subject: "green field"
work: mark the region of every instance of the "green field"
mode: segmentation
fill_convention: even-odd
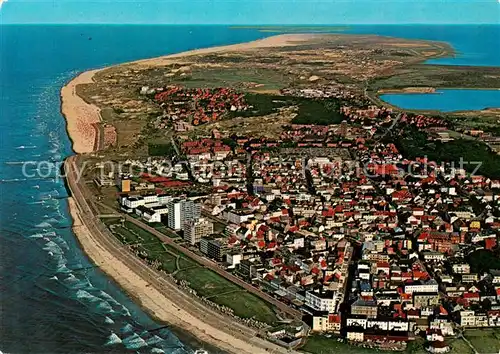
[[[213,68],[205,68],[202,70],[194,70],[190,75],[180,78],[175,78],[171,80],[170,84],[179,84],[188,88],[201,88],[210,87],[214,88],[219,87],[243,88],[243,83],[252,83],[260,85],[267,90],[278,90],[287,86],[290,82],[291,78],[279,71],[260,68],[225,68],[221,69]],[[197,59],[202,62],[235,63],[241,61],[246,61],[245,56],[240,59],[236,56],[206,55]]]
[[[390,352],[376,349],[372,349],[360,347],[341,342],[338,342],[336,338],[328,338],[319,335],[315,335],[310,337],[304,346],[299,350],[313,354],[329,354],[348,353],[359,354],[389,353]],[[469,346],[464,339],[458,338],[454,338],[452,339],[446,339],[446,343],[450,346],[450,353],[455,354],[474,354],[473,350]],[[423,354],[430,353],[424,349],[425,341],[422,337],[408,343],[406,350],[401,353],[409,354]],[[499,352],[491,350],[483,352],[478,350],[481,353],[488,353]]]
[[[138,249],[144,253],[140,256],[151,261],[158,260],[161,264],[161,268],[168,273],[172,273],[176,279],[188,281],[191,288],[196,291],[199,296],[207,297],[213,302],[233,309],[235,315],[242,318],[252,318],[270,324],[276,323],[277,318],[272,308],[268,303],[253,295],[209,269],[204,268],[196,262],[173,248],[164,244],[155,236],[135,225],[127,221],[122,224],[118,219],[108,219],[104,221],[108,226],[113,225],[112,230],[116,237],[126,245],[139,245]]]
[[[500,70],[498,67],[477,67],[417,64],[400,70],[390,76],[377,78],[369,84],[369,89],[375,91],[382,89],[413,87],[426,87],[475,88],[500,88],[498,77]]]
[[[176,278],[188,281],[193,289],[201,296],[209,297],[217,294],[241,289],[238,286],[214,273],[214,272],[204,268],[195,268],[177,272]]]
[[[148,154],[151,156],[171,156],[175,154],[175,150],[171,143],[168,143],[164,144],[148,144]]]
[[[243,318],[252,318],[265,323],[274,323],[276,320],[276,316],[270,305],[269,305],[256,296],[240,289],[242,290],[230,293],[222,294],[211,298],[210,300],[220,305],[223,305],[233,309],[236,316]]]
[[[277,112],[279,108],[294,106],[298,108],[296,117],[291,120],[292,124],[315,124],[320,125],[339,124],[345,117],[339,112],[340,102],[334,99],[313,99],[289,96],[251,93],[247,93],[245,96],[246,103],[254,107],[246,112],[234,112],[231,116],[235,117],[239,116],[248,117],[254,117],[268,115]]]
[[[476,350],[480,353],[498,353],[500,350],[500,331],[497,329],[490,329],[486,328],[484,329],[476,329],[466,330],[464,334],[465,338],[470,341]]]
[[[413,128],[407,128],[404,132],[396,137],[395,143],[398,148],[405,157],[412,159],[426,156],[430,161],[434,161],[439,164],[443,162],[453,162],[456,169],[463,167],[467,172],[483,175],[490,178],[500,178],[500,156],[494,152],[483,142],[467,139],[458,139],[445,143],[435,141],[431,142],[428,141],[428,136],[425,132],[417,131]]]
[[[371,354],[382,351],[373,349],[369,349],[352,345],[346,343],[340,342],[335,338],[329,338],[319,335],[314,335],[309,338],[304,346],[300,348],[301,351],[313,354],[350,354],[348,353],[357,354]]]

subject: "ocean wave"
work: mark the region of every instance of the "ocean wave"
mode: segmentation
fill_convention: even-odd
[[[25,178],[15,178],[13,179],[1,179],[0,182],[2,183],[6,183],[23,182],[28,180]]]
[[[127,317],[131,317],[130,311],[124,306],[122,304],[122,308],[121,311],[122,315]]]
[[[54,242],[56,242],[60,247],[65,249],[69,251],[70,249],[70,248],[67,242],[62,237],[58,236],[54,238]]]
[[[55,254],[62,255],[63,253],[63,251],[58,244],[51,240],[52,241],[47,242],[43,249],[44,250],[51,252],[55,255]]]
[[[51,223],[52,224],[61,224],[61,221],[63,220],[58,220],[58,219],[54,217],[54,215],[48,219],[47,222]]]
[[[105,346],[114,345],[122,343],[122,341],[118,335],[117,336],[114,332],[108,337],[108,340],[105,344]]]
[[[99,310],[99,312],[104,312],[110,314],[115,312],[112,307],[108,302],[104,301],[103,301],[97,305],[97,310]]]
[[[93,304],[96,303],[103,301],[103,300],[96,296],[91,294],[88,291],[81,289],[77,291],[76,294],[77,299],[86,301]]]
[[[104,323],[109,324],[113,324],[115,323],[114,320],[107,316],[106,315],[104,322]]]
[[[129,333],[134,331],[134,330],[133,326],[129,323],[128,323],[123,327],[121,328],[121,332],[124,333]]]
[[[71,271],[67,268],[66,263],[62,264],[59,264],[56,269],[57,272],[60,273],[67,273]]]
[[[122,342],[126,347],[128,349],[139,349],[143,347],[147,346],[147,342],[136,333],[133,334],[133,335],[122,340]]]
[[[59,162],[62,161],[62,155],[59,153],[54,153],[52,157],[51,158],[55,161]]]
[[[50,228],[53,226],[47,222],[42,222],[40,223],[35,225],[36,228]]]
[[[68,287],[72,289],[90,289],[92,286],[88,279],[80,279],[70,272],[66,278],[64,279],[63,284]]]
[[[159,353],[157,354],[165,353],[165,351],[159,348],[152,348],[151,351],[151,353]]]
[[[161,343],[165,341],[165,340],[157,335],[154,335],[154,336],[150,338],[147,340],[146,341],[147,344],[152,346],[153,345]]]
[[[15,148],[18,149],[34,149],[38,147],[34,145],[30,145],[26,146],[22,145]]]
[[[49,232],[44,232],[32,234],[33,235],[28,236],[28,238],[37,239],[43,238],[44,240],[48,242],[50,239],[50,237],[56,237],[57,235],[56,233],[52,231],[47,231]]]
[[[123,307],[123,305],[121,304],[115,299],[107,293],[101,290],[99,293],[99,295],[102,299],[103,298],[110,303],[111,303],[116,306]]]
[[[8,161],[4,162],[4,164],[9,165],[22,165],[28,163],[33,163],[33,161]]]

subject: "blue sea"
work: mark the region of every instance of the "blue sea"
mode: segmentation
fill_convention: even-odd
[[[31,26],[0,26],[1,45],[0,64],[0,285],[0,351],[8,353],[121,353],[128,352],[161,353],[187,353],[196,350],[183,343],[169,330],[150,331],[161,326],[140,309],[111,281],[90,263],[80,249],[71,230],[71,221],[67,208],[67,192],[57,173],[62,160],[73,153],[60,112],[60,88],[80,71],[137,59],[157,56],[197,48],[249,41],[272,35],[253,29],[233,29],[222,26]],[[450,41],[460,52],[458,58],[440,59],[446,64],[498,65],[497,46],[493,45],[498,37],[498,27],[451,26],[447,27],[393,26],[361,26],[351,28],[346,32],[379,34],[415,38]]]

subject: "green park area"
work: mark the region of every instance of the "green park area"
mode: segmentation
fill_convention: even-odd
[[[328,338],[321,335],[313,335],[308,340],[304,346],[299,350],[313,354],[336,354],[338,353],[369,354],[389,352],[384,350],[368,348],[353,345],[340,341],[335,337]],[[451,350],[447,353],[456,354],[474,354],[474,352],[464,338],[453,338],[445,340]],[[485,344],[477,346],[469,336],[468,331],[466,331],[465,337],[469,340],[476,349],[478,353],[497,353],[499,348],[500,341],[493,339]],[[425,350],[425,341],[422,337],[408,343],[406,350],[400,352],[406,354],[428,354],[429,352]],[[482,350],[486,345],[490,346],[491,350]],[[482,341],[478,336],[478,341]],[[476,332],[473,329],[471,333]],[[484,332],[481,329],[479,333]],[[492,350],[497,347],[497,350]]]
[[[299,350],[307,353],[318,354],[336,354],[340,353],[344,354],[372,354],[378,351],[374,349],[364,348],[356,346],[344,342],[340,342],[336,337],[329,338],[319,335],[314,335],[309,338],[304,346]]]
[[[498,353],[500,350],[500,331],[497,329],[483,328],[485,329],[472,329],[464,331],[464,336],[470,343],[475,349],[479,353]]]
[[[150,262],[157,262],[159,269],[171,274],[178,280],[183,280],[189,283],[189,287],[196,291],[199,296],[204,297],[215,303],[232,309],[235,315],[241,318],[251,318],[269,324],[275,323],[277,319],[271,305],[214,272],[204,267],[182,253],[161,241],[155,236],[136,225],[126,221],[122,222],[118,219],[108,219],[104,221],[115,236],[124,244],[138,251],[138,256]]]
[[[254,117],[267,115],[275,113],[282,108],[293,106],[297,108],[297,115],[290,121],[294,124],[314,124],[321,125],[340,124],[345,118],[340,112],[340,101],[333,99],[317,99],[288,96],[254,93],[246,93],[245,98],[246,102],[253,107],[245,112],[235,112],[233,116]]]
[[[396,137],[395,143],[404,156],[411,159],[418,157],[426,156],[431,161],[441,163],[445,161],[454,163],[455,168],[463,168],[468,172],[483,175],[490,178],[500,178],[500,156],[491,150],[485,143],[468,139],[458,139],[445,143],[437,141],[429,141],[427,133],[411,128],[407,127],[402,134]]]

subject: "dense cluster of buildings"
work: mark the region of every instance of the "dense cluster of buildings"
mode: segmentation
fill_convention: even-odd
[[[183,236],[191,246],[197,246],[203,254],[284,302],[302,311],[313,332],[340,334],[352,342],[368,342],[378,346],[390,344],[397,349],[420,334],[427,339],[427,350],[438,353],[447,351],[446,338],[465,327],[500,327],[500,261],[487,265],[473,260],[478,251],[494,259],[500,225],[500,181],[469,174],[448,164],[434,165],[424,157],[411,160],[404,158],[395,145],[380,142],[380,135],[389,129],[410,125],[443,142],[451,140],[446,134],[447,123],[437,118],[396,114],[389,109],[366,105],[361,108],[354,106],[341,107],[347,121],[329,126],[292,125],[285,127],[277,141],[232,136],[232,145],[218,137],[184,142],[180,147],[188,162],[175,173],[190,173],[191,179],[211,187],[211,192],[195,200],[170,196],[147,191],[135,196],[126,193],[121,199],[122,208],[128,212],[134,212],[149,222],[163,222],[174,231],[183,231]],[[172,87],[156,94],[156,100],[166,103],[166,111],[172,116],[182,117],[192,105],[203,114],[219,114],[226,110],[243,110],[245,106],[238,94],[225,90],[189,90]],[[300,90],[304,97],[324,97],[314,90]],[[223,232],[214,233],[213,219],[224,225]],[[333,88],[326,97],[336,97],[342,94]]]
[[[178,86],[169,86],[153,90],[154,99],[164,110],[164,119],[157,122],[157,126],[161,128],[174,123],[175,131],[184,131],[189,130],[191,126],[196,126],[205,123],[217,121],[222,118],[229,112],[245,111],[249,106],[244,99],[244,94],[236,92],[228,88],[197,88],[191,89]],[[144,88],[140,93],[147,94],[151,94],[149,88]]]

